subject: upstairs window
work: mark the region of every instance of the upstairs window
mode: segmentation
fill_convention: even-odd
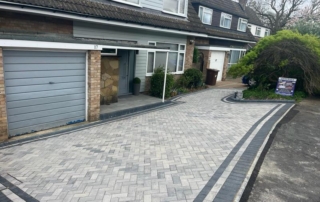
[[[251,31],[252,26],[249,24],[247,26],[250,31]]]
[[[166,12],[173,14],[186,16],[187,6],[186,7],[187,1],[188,0],[163,0],[163,11]]]
[[[270,31],[271,30],[267,29],[265,31],[265,36],[269,36],[270,35]]]
[[[200,6],[199,9],[199,16],[202,22],[202,23],[206,24],[211,25],[212,21],[212,17],[213,11],[214,10]]]
[[[248,20],[241,18],[239,18],[238,24],[238,28],[237,28],[239,31],[246,32],[246,29],[248,25]]]
[[[225,13],[222,13],[221,16],[220,23],[220,27],[226,28],[230,29],[231,27],[232,17],[233,16]]]
[[[261,27],[256,27],[255,35],[258,36],[262,35],[261,34]]]

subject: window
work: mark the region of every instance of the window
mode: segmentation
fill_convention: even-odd
[[[249,24],[247,26],[250,31],[251,31],[252,26]]]
[[[166,12],[172,13],[173,14],[182,15],[186,16],[187,6],[186,7],[187,0],[163,0],[163,11]]]
[[[124,3],[136,6],[139,6],[140,5],[140,1],[142,0],[112,0],[114,1],[121,2],[119,3]]]
[[[241,18],[239,18],[238,24],[238,28],[237,28],[239,31],[246,32],[246,29],[248,25],[246,24],[248,24],[248,20]]]
[[[199,16],[202,22],[202,23],[206,24],[211,25],[212,19],[213,10],[211,9],[210,9],[200,6],[199,9]]]
[[[222,13],[221,16],[220,23],[220,27],[222,27],[230,29],[231,25],[232,17],[233,16],[225,13]]]
[[[239,60],[241,58],[245,55],[246,51],[244,49],[242,50],[238,50],[234,49],[236,50],[231,50],[230,53],[228,65],[228,67],[230,67],[234,64],[236,64]]]
[[[256,27],[256,31],[255,34],[256,36],[260,36],[261,34],[261,27]]]
[[[265,30],[265,35],[263,36],[269,36],[270,34],[270,30],[268,29]]]
[[[106,48],[102,49],[101,54],[102,56],[107,55],[117,55],[117,49],[104,49]]]
[[[149,42],[149,45],[154,45],[158,47],[166,49],[170,48],[170,50],[168,56],[168,71],[172,73],[183,73],[184,68],[185,54],[185,45],[183,44],[173,44],[167,43],[153,42]],[[149,51],[148,53],[147,68],[147,75],[152,75],[154,71],[155,68],[161,67],[165,68],[166,64],[166,62],[167,52],[153,51]]]

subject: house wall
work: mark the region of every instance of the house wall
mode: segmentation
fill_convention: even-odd
[[[7,120],[6,103],[5,87],[4,82],[4,75],[3,56],[2,49],[0,46],[0,142],[8,139],[8,129]]]
[[[101,67],[101,52],[99,51],[88,51],[88,80],[87,78],[88,84],[88,121],[91,121],[90,122],[99,120],[100,114],[100,87]]]
[[[251,24],[251,30],[250,30],[252,34],[253,35],[257,37],[265,37],[265,32],[267,28],[265,28],[260,26],[254,25],[249,23],[250,26]],[[256,29],[257,27],[261,27],[261,31],[260,35],[255,35]]]
[[[101,92],[100,103],[103,104],[107,104],[114,103],[118,101],[118,93],[119,73],[119,57],[105,56],[104,55],[101,59],[101,80],[100,84]]]
[[[8,32],[12,32],[35,33],[46,33],[57,34],[72,35],[73,31],[73,22],[68,20],[61,19],[43,16],[40,17],[36,15],[32,15],[28,14],[18,13],[4,11],[0,11],[0,31]]]
[[[182,35],[178,35],[172,34],[155,32],[136,29],[132,28],[128,28],[88,23],[75,21],[74,26],[73,33],[75,37],[95,38],[100,39],[124,40],[129,41],[136,42],[143,45],[148,45],[148,42],[153,41],[161,42],[174,43],[187,44],[187,37]],[[139,77],[141,80],[141,91],[145,91],[146,70],[147,62],[147,51],[140,51],[136,56],[136,64],[135,77]],[[184,67],[186,68],[187,63]]]

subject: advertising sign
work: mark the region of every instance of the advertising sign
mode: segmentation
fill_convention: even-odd
[[[295,87],[297,79],[293,78],[289,78],[279,77],[275,93],[280,95],[287,96],[293,96],[294,94]]]

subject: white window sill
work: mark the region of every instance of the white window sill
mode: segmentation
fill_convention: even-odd
[[[186,17],[186,15],[184,14],[180,14],[167,11],[163,10],[162,11],[162,12],[167,14],[174,15],[181,17]]]
[[[237,30],[237,31],[244,32],[246,32],[246,29],[245,31],[238,29]]]
[[[230,29],[232,27],[224,27],[220,25],[221,28]]]
[[[209,23],[201,22],[206,25],[211,25],[212,23],[213,22]]]
[[[119,3],[121,3],[133,6],[141,8],[143,7],[139,4],[132,3],[124,1],[118,0],[111,0]]]
[[[170,72],[167,74],[176,75],[180,75],[185,73],[183,72]],[[148,73],[147,72],[146,77],[150,77],[154,74],[152,73]]]

